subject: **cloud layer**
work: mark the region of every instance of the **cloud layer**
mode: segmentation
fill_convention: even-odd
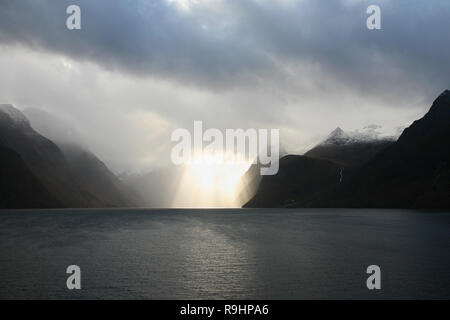
[[[0,68],[9,71],[0,75],[0,100],[23,107],[39,107],[64,115],[90,137],[89,142],[119,171],[138,159],[136,167],[151,166],[165,157],[170,146],[170,129],[181,126],[192,126],[192,121],[198,119],[213,127],[280,127],[284,146],[288,151],[300,152],[338,125],[350,130],[376,123],[388,127],[404,125],[422,114],[438,94],[450,85],[450,1],[436,0],[431,3],[417,0],[377,1],[349,0],[334,1],[290,0],[147,0],[97,1],[1,0],[0,5]],[[71,4],[80,5],[82,12],[82,31],[66,30],[66,7]],[[379,4],[382,11],[382,30],[371,31],[366,28],[366,9],[371,4]]]

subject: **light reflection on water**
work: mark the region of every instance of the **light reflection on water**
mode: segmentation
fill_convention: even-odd
[[[203,299],[224,299],[375,298],[450,298],[450,213],[380,210],[246,210],[231,210],[84,210],[0,212],[0,298],[24,298]],[[370,293],[365,286],[365,267],[376,263],[382,268],[382,291]],[[82,270],[82,290],[78,292],[65,290],[66,266],[78,264]]]

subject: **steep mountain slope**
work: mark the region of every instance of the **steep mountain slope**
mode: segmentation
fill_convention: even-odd
[[[77,207],[91,207],[130,206],[134,204],[124,195],[126,190],[121,190],[121,185],[118,179],[109,171],[105,165],[92,154],[75,145],[64,145],[64,152],[53,142],[35,131],[31,126],[29,121],[22,112],[10,105],[0,105],[0,146],[13,150],[17,153],[44,189],[48,191],[52,199],[56,199],[57,204],[48,206]]]
[[[238,202],[244,205],[249,201],[255,196],[260,184],[262,179],[260,172],[261,167],[259,163],[252,164],[242,177],[240,178],[240,182],[237,187],[238,187],[237,193],[238,195]]]
[[[308,207],[346,207],[391,208],[450,208],[450,91],[446,90],[434,102],[428,113],[405,130],[397,141],[381,148],[375,155],[360,166],[346,168],[344,172],[340,171],[339,175],[344,174],[344,178],[337,183],[336,172],[341,165],[328,162],[319,165],[319,163],[301,164],[305,160],[298,156],[293,164],[288,163],[293,159],[281,159],[279,175],[271,177],[264,177],[254,198],[247,203],[246,207],[277,207],[281,206]],[[336,141],[348,140],[346,135],[338,130],[332,145],[341,147],[350,143],[336,143]],[[326,157],[336,162],[340,158],[332,152],[327,152]],[[339,155],[346,150],[341,148]]]
[[[61,144],[60,147],[68,163],[70,169],[74,176],[76,183],[84,190],[95,196],[101,202],[103,207],[128,207],[137,206],[140,202],[139,198],[121,181],[111,172],[105,164],[92,153],[80,146],[75,144]]]
[[[88,192],[101,202],[102,206],[111,207],[128,207],[138,205],[141,201],[137,195],[116,176],[110,170],[97,156],[76,142],[78,138],[74,129],[68,124],[61,119],[42,110],[36,109],[26,109],[24,112],[30,121],[32,126],[36,131],[49,138],[58,146],[63,153],[65,158],[77,184],[84,190]]]
[[[45,208],[60,207],[61,205],[38,180],[27,166],[20,156],[14,151],[8,148],[0,147],[0,208]]]
[[[434,102],[428,113],[421,119],[414,122],[410,127],[405,130],[396,143],[379,152],[350,179],[343,186],[343,190],[334,196],[330,196],[329,206],[382,207],[423,208],[450,208],[450,91],[445,90]]]
[[[244,207],[256,207],[258,208],[267,207],[308,206],[319,197],[321,193],[339,183],[341,166],[329,161],[309,158],[304,156],[289,155],[280,159],[280,165],[278,174],[273,176],[264,176],[260,182],[258,190],[255,195]]]
[[[342,129],[338,127],[327,138],[312,149],[305,153],[305,156],[312,158],[328,160],[332,161],[346,167],[349,166],[360,166],[366,162],[381,150],[392,144],[394,140],[385,138],[383,139],[361,139],[343,131]]]
[[[0,145],[13,150],[18,153],[42,184],[60,201],[63,206],[72,207],[82,207],[97,206],[101,203],[90,194],[81,190],[75,181],[63,154],[55,144],[32,129],[28,120],[21,112],[10,105],[0,105]]]

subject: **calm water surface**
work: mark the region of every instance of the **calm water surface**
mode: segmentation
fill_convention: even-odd
[[[437,212],[388,210],[307,209],[289,210],[237,210],[66,210],[44,211],[0,211],[0,298],[77,299],[290,299],[396,298],[450,298],[450,213]],[[70,291],[66,289],[66,267],[73,264],[80,265],[82,272],[82,291]],[[380,265],[382,272],[382,290],[374,292],[366,289],[366,267],[373,264]]]

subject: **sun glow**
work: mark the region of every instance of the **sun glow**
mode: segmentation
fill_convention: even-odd
[[[201,5],[210,5],[218,2],[221,0],[165,0],[170,4],[174,4],[177,9],[186,12],[190,12],[193,7]]]
[[[239,207],[242,205],[243,187],[241,179],[252,163],[241,159],[236,159],[228,157],[224,157],[220,154],[210,155],[203,155],[195,157],[189,162],[184,165],[184,173],[180,183],[178,191],[174,199],[173,207]]]

